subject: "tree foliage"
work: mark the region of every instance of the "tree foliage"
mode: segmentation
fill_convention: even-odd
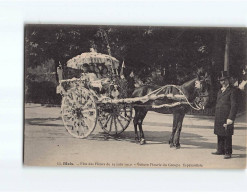
[[[215,74],[223,69],[226,33],[229,28],[200,28],[176,27],[140,26],[136,27],[130,26],[92,26],[70,25],[25,25],[25,65],[27,76],[36,71],[31,69],[41,69],[46,67],[47,61],[52,60],[53,69],[46,69],[48,73],[50,71],[55,71],[60,62],[64,67],[69,59],[84,52],[88,52],[91,47],[95,48],[97,52],[108,54],[110,50],[112,56],[116,57],[120,62],[124,61],[126,66],[126,73],[127,75],[133,70],[138,77],[144,81],[153,81],[160,85],[169,83],[176,84],[180,84],[193,77],[197,68],[203,67]],[[246,64],[246,41],[247,33],[246,29],[240,28],[231,28],[230,55],[229,53],[230,71],[239,74],[241,73],[241,67]]]

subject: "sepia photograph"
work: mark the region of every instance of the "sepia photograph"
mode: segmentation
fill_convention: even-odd
[[[179,192],[235,192],[246,191],[247,174],[246,167],[247,158],[246,154],[247,144],[246,138],[247,122],[246,110],[247,64],[247,30],[246,17],[247,1],[243,0],[232,1],[208,0],[191,1],[185,0],[174,1],[170,0],[42,0],[35,1],[25,0],[12,1],[0,0],[0,23],[1,87],[0,183],[0,191],[33,192],[115,192]]]
[[[247,59],[247,28],[228,27],[201,27],[100,25],[24,24],[24,118],[23,141],[23,165],[28,166],[88,167],[149,168],[202,169],[246,169],[246,127]]]

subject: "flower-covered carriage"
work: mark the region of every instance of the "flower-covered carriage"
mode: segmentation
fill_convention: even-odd
[[[117,59],[109,55],[98,53],[91,49],[91,52],[83,53],[71,59],[67,63],[67,67],[75,69],[81,69],[82,73],[80,78],[75,78],[63,80],[59,72],[61,69],[58,68],[59,85],[56,92],[62,94],[62,102],[61,106],[62,118],[65,127],[71,135],[77,138],[87,138],[94,130],[98,122],[100,126],[107,134],[113,135],[117,135],[123,132],[130,124],[132,117],[132,106],[136,103],[143,103],[154,100],[161,99],[172,99],[174,103],[158,105],[153,105],[154,108],[168,107],[172,107],[184,104],[190,104],[183,92],[174,85],[166,85],[142,97],[138,97],[132,98],[127,95],[127,81],[118,74],[119,62]],[[175,95],[170,93],[174,88],[182,92]],[[200,105],[198,103],[196,108],[201,109]]]
[[[120,103],[112,103],[113,100],[118,100],[127,96],[126,95],[124,88],[128,84],[122,81],[118,74],[119,62],[116,58],[103,54],[97,53],[93,49],[91,52],[83,53],[71,59],[67,63],[67,67],[75,69],[81,69],[82,73],[80,78],[74,78],[59,81],[59,85],[56,91],[62,95],[62,103],[61,107],[62,117],[65,127],[72,136],[79,138],[84,138],[90,135],[96,127],[97,121],[105,132],[111,135],[115,134],[119,134],[127,128],[132,118],[132,109],[130,104],[122,102]]]

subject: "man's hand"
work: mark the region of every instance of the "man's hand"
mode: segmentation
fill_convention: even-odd
[[[225,128],[229,125],[233,124],[233,121],[231,119],[227,119],[226,124],[223,124],[223,128],[224,126]]]
[[[226,124],[229,125],[233,124],[233,121],[231,119],[227,119],[227,120]]]

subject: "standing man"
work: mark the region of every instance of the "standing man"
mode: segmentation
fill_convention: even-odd
[[[234,132],[234,122],[237,112],[237,93],[236,88],[232,87],[230,84],[230,78],[227,72],[226,71],[222,71],[220,77],[217,79],[219,80],[222,87],[219,91],[217,95],[217,99],[215,113],[215,117],[214,132],[217,136],[217,151],[212,153],[212,154],[217,155],[225,155],[223,159],[227,159],[231,158],[232,150],[232,136]]]

